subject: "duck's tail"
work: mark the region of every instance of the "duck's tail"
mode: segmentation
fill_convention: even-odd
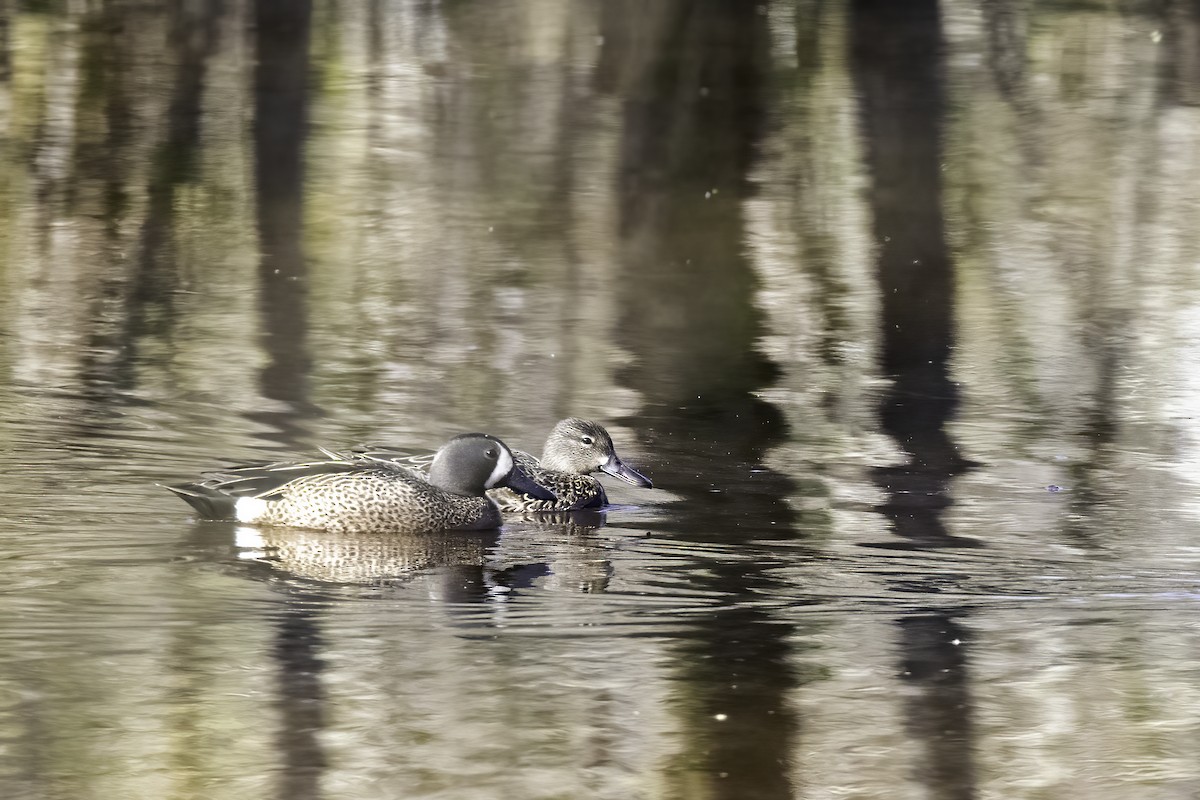
[[[223,493],[202,484],[191,483],[163,487],[178,496],[194,508],[203,519],[212,520],[231,520],[236,519],[236,511],[235,507],[237,498]]]

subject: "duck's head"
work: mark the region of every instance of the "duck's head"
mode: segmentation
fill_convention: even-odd
[[[653,485],[648,478],[622,462],[616,453],[611,437],[603,427],[594,422],[577,418],[567,418],[557,423],[549,435],[541,461],[541,466],[547,469],[578,474],[587,474],[597,471],[604,472],[636,486],[652,489]]]
[[[503,486],[543,500],[555,500],[554,495],[534,483],[515,464],[511,451],[501,440],[487,434],[471,433],[457,436],[445,444],[436,454],[429,470],[429,483],[452,494],[467,496],[483,496],[488,489]]]

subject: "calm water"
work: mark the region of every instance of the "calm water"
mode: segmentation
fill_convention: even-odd
[[[282,0],[187,2],[8,0],[0,8],[0,790],[6,800],[407,798],[472,799],[1192,798],[1200,795],[1200,16],[1194,3],[827,0],[731,3],[714,0]],[[355,537],[193,522],[187,507],[158,487],[229,459],[279,458],[372,440],[429,449],[459,431],[485,429],[535,452],[554,421],[570,414],[600,419],[658,490],[612,485],[608,513],[510,519],[499,533]]]

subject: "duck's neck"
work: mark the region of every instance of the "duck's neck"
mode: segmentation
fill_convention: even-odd
[[[574,472],[570,464],[564,459],[561,460],[549,451],[543,453],[538,465],[544,469],[552,471],[565,472]]]
[[[485,490],[475,481],[468,481],[451,471],[443,468],[436,462],[430,470],[428,482],[435,487],[451,494],[467,497],[476,497],[483,496]]]

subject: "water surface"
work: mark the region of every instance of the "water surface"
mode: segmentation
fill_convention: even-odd
[[[1179,798],[1200,794],[1200,592],[1200,421],[1200,16],[1189,3],[819,2],[280,1],[51,3],[0,3],[0,796],[7,798],[806,798]],[[611,485],[607,513],[509,518],[501,532],[356,537],[201,522],[159,486],[229,460],[279,459],[367,441],[430,449],[461,430],[486,430],[535,452],[555,420],[570,414],[599,419],[657,490]]]

